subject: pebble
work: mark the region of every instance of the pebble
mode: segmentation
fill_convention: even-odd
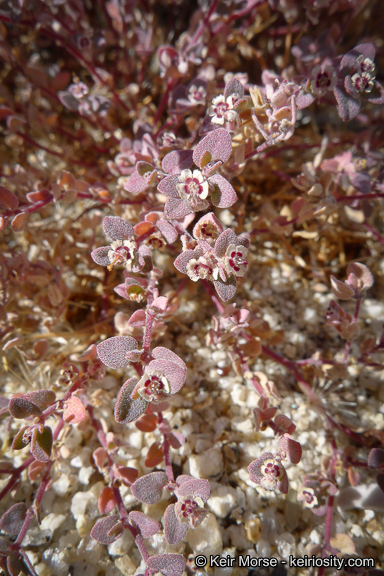
[[[197,528],[189,530],[186,537],[186,540],[191,547],[194,554],[201,554],[209,557],[210,554],[214,555],[222,553],[223,545],[221,533],[216,517],[211,513],[209,513],[202,523]]]
[[[189,461],[189,474],[197,478],[218,478],[222,475],[224,466],[223,457],[220,447],[214,447],[199,454],[190,456]]]
[[[128,554],[124,554],[126,555],[120,557],[115,560],[115,565],[120,571],[124,576],[133,576],[135,573],[137,568],[136,566],[132,561]]]
[[[210,509],[217,517],[221,518],[225,518],[237,504],[237,499],[236,490],[229,486],[220,486],[219,488],[211,492],[211,495],[208,501],[208,505]]]

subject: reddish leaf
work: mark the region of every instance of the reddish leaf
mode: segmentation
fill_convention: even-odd
[[[15,194],[6,188],[0,185],[0,207],[7,209],[15,210],[18,206],[19,202]]]
[[[122,535],[123,529],[120,522],[118,515],[112,515],[97,521],[90,533],[91,537],[102,544],[108,545],[111,544],[118,539]]]
[[[23,397],[31,402],[42,410],[45,410],[49,406],[55,402],[56,396],[54,392],[48,389],[39,390],[24,394]]]
[[[114,493],[112,487],[107,486],[102,489],[99,498],[98,503],[98,507],[101,514],[107,514],[112,511],[116,504]]]
[[[20,531],[25,519],[26,513],[26,506],[22,501],[10,507],[3,515],[0,519],[0,529],[5,533],[10,536],[17,536]]]
[[[48,426],[44,426],[40,428],[35,428],[33,432],[31,444],[31,452],[36,459],[37,460],[44,463],[49,461],[51,453],[53,441],[52,429]]]
[[[147,516],[143,513],[138,511],[131,511],[128,516],[130,523],[139,528],[141,534],[143,538],[148,538],[152,536],[157,533],[160,528],[160,524],[155,520]]]
[[[170,504],[167,508],[164,515],[164,531],[167,542],[172,545],[180,543],[186,535],[189,527],[189,523],[181,523],[177,518],[175,510],[175,504]]]
[[[141,477],[132,484],[131,489],[132,494],[140,501],[147,504],[153,504],[157,502],[161,499],[163,489],[168,483],[168,479],[165,472],[154,472]]]
[[[138,473],[137,469],[129,467],[122,467],[114,465],[113,467],[114,473],[115,478],[121,480],[124,485],[129,486],[136,481],[138,477]]]
[[[136,351],[138,347],[137,341],[133,338],[129,336],[117,336],[108,339],[97,345],[97,353],[100,360],[107,366],[111,368],[118,369],[124,368],[128,363],[134,359],[131,351]]]
[[[42,189],[42,190],[31,192],[26,195],[27,200],[31,203],[41,202],[45,202],[45,203],[51,200],[54,198],[51,192],[47,189]]]
[[[135,425],[140,431],[145,432],[151,432],[155,430],[157,425],[158,419],[156,415],[152,414],[146,414],[140,418],[135,424]]]
[[[39,476],[43,471],[45,468],[45,463],[40,462],[36,460],[32,462],[28,468],[28,476],[31,481],[36,481]]]
[[[149,468],[155,467],[161,463],[164,459],[164,455],[162,447],[162,444],[158,442],[154,442],[150,447],[145,460],[145,466]]]
[[[292,439],[289,435],[285,434],[284,436],[280,438],[278,442],[280,449],[284,451],[288,460],[292,463],[296,464],[300,462],[302,455],[302,448],[299,442]]]
[[[144,310],[136,310],[131,316],[128,321],[128,325],[136,327],[140,327],[145,326],[146,322],[146,315]]]
[[[228,131],[222,128],[220,128],[209,133],[196,147],[193,153],[193,162],[202,169],[202,165],[201,163],[204,156],[205,158],[208,151],[210,155],[210,162],[214,163],[219,160],[224,163],[229,159],[232,151],[232,142],[231,137]]]
[[[25,398],[21,397],[16,398],[12,398],[9,403],[9,410],[11,414],[14,418],[20,419],[24,419],[30,416],[40,416],[42,413],[41,409],[36,405]]]
[[[213,187],[211,198],[212,204],[220,208],[227,208],[233,205],[237,200],[237,195],[234,189],[227,179],[222,176],[218,174],[215,174],[209,178],[210,187]]]
[[[132,238],[134,237],[134,231],[132,225],[127,221],[119,217],[108,216],[103,219],[103,229],[105,234],[109,239],[114,240],[120,240]]]
[[[186,561],[185,561],[184,557],[178,554],[161,554],[149,558],[147,561],[147,565],[148,569],[152,572],[161,572],[165,576],[181,576],[185,568]]]
[[[100,472],[102,472],[102,470],[106,462],[108,461],[107,452],[104,448],[100,447],[93,452],[93,458],[96,465]]]
[[[77,424],[85,420],[87,416],[87,412],[81,400],[76,396],[71,396],[67,402],[64,410],[63,417],[65,422],[73,424]]]

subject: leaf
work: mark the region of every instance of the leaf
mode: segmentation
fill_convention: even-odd
[[[112,488],[106,485],[102,490],[99,497],[98,503],[98,507],[101,514],[107,514],[112,511],[116,504],[114,493]]]
[[[176,491],[177,495],[183,497],[192,496],[193,498],[198,497],[202,499],[206,503],[210,496],[210,485],[208,480],[202,479],[197,479],[192,477],[188,475],[182,475],[177,478],[176,482],[179,486]]]
[[[92,455],[97,468],[101,473],[105,464],[108,460],[108,454],[107,452],[104,448],[100,447],[96,449],[95,449]]]
[[[24,438],[24,432],[31,427],[25,426],[19,430],[14,439],[11,446],[13,450],[19,450],[24,448],[30,443],[30,439]]]
[[[108,367],[116,369],[124,368],[130,361],[127,357],[129,352],[133,350],[137,350],[138,346],[137,341],[133,338],[129,336],[117,336],[108,339],[97,345],[97,353],[100,360]]]
[[[220,128],[211,132],[200,141],[193,152],[193,162],[202,169],[203,160],[207,158],[207,151],[211,156],[210,162],[214,163],[218,161],[224,163],[230,158],[232,150],[232,140],[229,132],[222,128]]]
[[[39,476],[45,469],[45,463],[40,462],[36,460],[34,460],[30,465],[28,468],[28,476],[31,482],[36,481]]]
[[[120,522],[118,515],[112,515],[97,521],[93,527],[90,533],[91,537],[102,544],[108,545],[111,544],[121,537],[123,530],[123,528]]]
[[[18,535],[23,525],[25,518],[27,509],[25,504],[21,502],[10,507],[3,515],[0,519],[0,529],[9,536],[14,537]]]
[[[10,400],[8,408],[12,416],[17,419],[22,419],[27,418],[31,416],[41,416],[42,412],[40,408],[25,398],[21,397],[13,398]]]
[[[31,443],[31,452],[36,459],[37,460],[44,463],[48,462],[50,459],[53,441],[52,429],[48,426],[44,426],[41,428],[35,428],[33,432]]]
[[[147,561],[147,566],[150,571],[157,572],[161,572],[165,576],[181,576],[185,568],[186,562],[183,556],[176,554],[161,554],[149,558]]]
[[[233,298],[236,292],[237,287],[237,283],[235,278],[232,274],[225,283],[220,280],[214,281],[214,286],[219,296],[224,302],[228,301]]]
[[[151,468],[155,467],[161,463],[164,459],[164,455],[162,447],[162,443],[158,442],[154,442],[150,447],[144,462],[146,467]]]
[[[108,255],[111,250],[111,246],[105,246],[94,249],[91,253],[91,256],[94,262],[99,265],[104,266],[108,266],[110,263],[109,257]]]
[[[56,396],[54,392],[48,389],[39,390],[24,394],[22,398],[25,398],[37,406],[42,410],[44,410],[55,402]]]
[[[131,378],[124,383],[118,395],[114,412],[116,422],[121,423],[129,423],[139,418],[144,413],[147,408],[148,404],[142,397],[136,399],[132,399],[131,395],[137,383],[137,379]]]
[[[160,528],[160,524],[155,520],[147,516],[143,513],[138,511],[133,511],[129,513],[128,518],[130,523],[139,528],[141,534],[143,538],[148,538],[152,536],[158,532]]]
[[[163,489],[168,483],[168,479],[165,472],[152,472],[138,479],[132,484],[131,489],[132,494],[140,501],[147,504],[154,504],[160,500],[162,495]]]
[[[146,315],[144,310],[136,310],[131,316],[128,321],[128,325],[130,326],[139,327],[145,326],[146,322]]]
[[[77,424],[81,422],[87,418],[87,412],[82,401],[76,396],[71,396],[66,403],[63,415],[63,418],[65,422],[73,424]]]
[[[15,210],[18,206],[19,202],[15,194],[6,188],[0,185],[0,207],[7,209]]]
[[[371,468],[379,469],[384,471],[384,449],[378,448],[373,448],[370,452],[368,458],[368,466]]]
[[[157,426],[158,419],[156,415],[154,414],[144,414],[135,424],[135,425],[140,431],[145,432],[151,432],[155,430]]]
[[[109,239],[114,240],[124,240],[129,239],[134,237],[134,231],[132,225],[127,221],[119,217],[108,216],[103,219],[103,229],[105,234]]]
[[[213,191],[211,194],[211,200],[214,205],[220,208],[227,208],[233,205],[237,200],[237,195],[234,189],[230,183],[225,178],[218,174],[215,174],[208,179],[210,186],[213,186]]]
[[[113,469],[115,477],[122,481],[123,485],[129,486],[137,480],[138,476],[138,470],[134,468],[118,466],[114,465]]]
[[[177,518],[175,510],[175,504],[170,504],[167,508],[164,515],[164,532],[166,540],[169,544],[173,545],[177,544],[183,540],[186,535],[188,531],[189,525],[188,523],[181,523]]]
[[[287,435],[285,435],[279,439],[278,443],[280,448],[285,452],[287,459],[292,463],[297,465],[300,461],[302,456],[302,448],[299,442],[294,440]]]

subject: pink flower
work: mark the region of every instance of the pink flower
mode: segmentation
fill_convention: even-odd
[[[289,487],[288,478],[284,467],[278,459],[271,453],[264,453],[261,457],[253,461],[248,467],[251,481],[269,490],[273,490],[277,488],[279,490],[283,493],[287,493]]]
[[[319,65],[314,67],[312,73],[311,90],[314,95],[318,98],[323,97],[328,91],[332,91],[336,84],[337,79],[337,75],[335,69],[331,66],[326,64],[321,66]]]

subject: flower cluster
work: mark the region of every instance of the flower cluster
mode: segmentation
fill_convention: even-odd
[[[247,258],[249,243],[248,239],[239,237],[230,229],[224,230],[221,224],[212,212],[201,218],[194,228],[193,235],[196,246],[192,249],[186,249],[177,257],[174,263],[175,267],[181,272],[188,275],[195,282],[202,278],[213,282],[216,290],[221,299],[226,301],[232,298],[236,291],[237,279],[244,277],[247,269]]]

